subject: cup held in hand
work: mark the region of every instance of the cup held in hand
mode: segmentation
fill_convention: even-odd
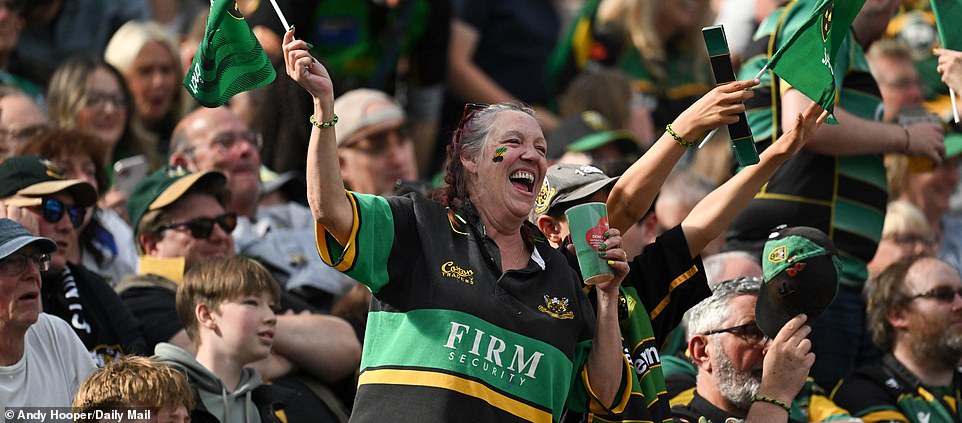
[[[605,241],[604,234],[609,230],[606,205],[599,202],[592,202],[571,207],[565,213],[567,217],[572,241],[574,245],[578,262],[585,284],[592,285],[610,281],[614,276],[612,268],[607,264],[607,260],[599,255],[600,247]]]

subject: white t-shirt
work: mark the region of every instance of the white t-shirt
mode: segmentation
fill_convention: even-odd
[[[66,322],[57,317],[41,313],[37,321],[26,331],[24,353],[20,361],[10,366],[0,366],[0,404],[4,407],[69,407],[80,384],[96,367],[83,344]],[[5,421],[0,412],[0,422]]]

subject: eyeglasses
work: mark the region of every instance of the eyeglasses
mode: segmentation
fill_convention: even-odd
[[[86,212],[86,208],[77,206],[68,206],[61,201],[53,198],[44,198],[41,203],[42,211],[42,217],[48,222],[54,224],[59,222],[63,218],[65,211],[69,218],[71,225],[75,228],[79,228],[83,223]]]
[[[749,343],[761,343],[767,340],[766,336],[760,329],[755,321],[753,321],[742,325],[706,332],[702,335],[711,335],[723,333],[729,333],[744,340]]]
[[[920,298],[927,298],[934,299],[941,302],[952,302],[955,298],[956,295],[962,297],[962,288],[953,288],[949,286],[940,286],[927,291],[907,297],[906,302],[908,302]]]
[[[127,101],[124,95],[120,93],[113,94],[102,92],[95,92],[93,91],[86,94],[83,100],[84,106],[95,108],[105,108],[108,103],[117,108],[127,108]]]
[[[229,152],[236,145],[238,140],[242,141],[253,147],[259,152],[263,145],[263,139],[261,134],[253,131],[245,131],[241,132],[226,132],[217,134],[209,144],[189,147],[184,151],[189,155],[199,147],[206,147],[216,151],[221,154]]]
[[[42,133],[48,129],[48,125],[44,124],[38,124],[17,129],[5,128],[0,128],[0,139],[8,141],[12,141],[18,143],[22,143]]]
[[[16,276],[26,271],[28,263],[33,262],[38,266],[38,270],[42,272],[49,270],[50,262],[50,256],[46,254],[33,254],[29,255],[21,252],[16,252],[0,260],[0,274],[7,276]]]
[[[460,144],[466,124],[474,115],[476,113],[489,107],[489,104],[477,103],[466,103],[456,131],[453,142],[455,144]]]
[[[192,219],[187,221],[167,224],[158,227],[154,232],[158,234],[166,230],[186,228],[194,239],[207,239],[211,236],[215,223],[225,232],[229,234],[233,231],[237,224],[237,217],[236,213],[227,213],[211,218],[204,217]]]
[[[342,148],[346,148],[359,151],[372,156],[383,156],[391,147],[402,147],[406,145],[411,141],[410,132],[406,127],[403,126],[398,128],[379,132],[342,146]]]

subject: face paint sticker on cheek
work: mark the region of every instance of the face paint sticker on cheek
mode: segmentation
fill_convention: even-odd
[[[492,159],[493,162],[498,163],[503,161],[504,159],[504,155],[507,151],[507,147],[500,147],[495,151],[494,156]]]

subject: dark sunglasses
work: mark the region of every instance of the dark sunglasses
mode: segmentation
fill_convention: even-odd
[[[947,286],[939,286],[923,293],[915,294],[908,297],[906,301],[907,302],[920,298],[927,298],[934,299],[941,302],[952,302],[955,298],[956,295],[962,297],[962,288],[954,288]]]
[[[476,113],[489,107],[489,104],[477,103],[466,103],[456,131],[453,142],[455,144],[460,144],[466,124],[474,115]]]
[[[46,198],[42,200],[42,216],[47,222],[55,224],[61,220],[65,212],[68,214],[71,225],[75,228],[79,228],[83,223],[86,212],[86,208],[77,206],[68,206],[59,200],[51,198]]]
[[[749,343],[760,343],[768,339],[758,326],[756,322],[753,321],[742,325],[706,332],[704,335],[711,335],[723,333],[729,333],[744,340]]]
[[[22,252],[18,252],[8,256],[0,261],[0,274],[8,276],[13,276],[21,274],[27,269],[28,263],[33,262],[38,266],[38,270],[42,272],[49,270],[50,260],[50,255],[39,253],[41,254],[28,255]]]
[[[158,227],[154,232],[159,233],[165,230],[187,228],[194,239],[208,239],[213,231],[215,223],[224,231],[229,234],[233,231],[237,224],[237,217],[236,213],[227,213],[211,218],[204,217],[192,219],[187,221],[167,224]]]

